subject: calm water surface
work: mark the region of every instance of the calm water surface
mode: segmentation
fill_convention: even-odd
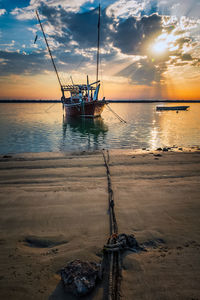
[[[181,111],[177,114],[176,111],[168,111],[156,112],[156,103],[110,104],[111,108],[127,121],[127,123],[121,123],[106,107],[100,119],[90,120],[85,119],[79,120],[67,120],[63,115],[62,107],[60,103],[52,104],[40,104],[26,103],[24,104],[0,104],[0,154],[27,152],[44,152],[51,151],[55,152],[62,151],[93,150],[105,148],[139,148],[146,147],[152,149],[159,147],[176,145],[184,147],[200,145],[200,104],[189,103],[190,109],[187,111]]]

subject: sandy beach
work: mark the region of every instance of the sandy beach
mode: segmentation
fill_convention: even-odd
[[[77,298],[65,292],[60,279],[59,270],[72,260],[79,259],[100,262],[102,253],[102,249],[108,238],[109,234],[108,200],[106,170],[101,152],[83,152],[74,154],[64,153],[50,153],[1,155],[0,160],[0,299],[11,299],[15,300],[24,299],[64,299],[73,300]],[[136,299],[147,300],[182,299],[195,300],[200,299],[200,188],[200,150],[196,149],[178,150],[165,151],[138,151],[128,150],[124,151],[110,150],[110,168],[114,193],[116,215],[120,233],[134,234],[139,243],[146,245],[148,251],[138,253],[126,252],[123,259],[122,299],[129,300]],[[103,288],[99,282],[96,289],[84,299],[102,299]]]

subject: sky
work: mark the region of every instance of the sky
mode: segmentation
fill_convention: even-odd
[[[61,95],[60,88],[34,11],[38,10],[61,80],[62,84],[71,84],[71,75],[75,83],[86,83],[88,74],[91,83],[96,80],[96,57],[98,13],[98,5],[101,4],[100,57],[100,70],[99,75],[101,82],[101,91],[100,96],[109,99],[173,99],[196,100],[200,98],[200,0],[106,0],[86,0],[0,0],[0,99],[60,99]],[[34,41],[37,35],[36,44]]]

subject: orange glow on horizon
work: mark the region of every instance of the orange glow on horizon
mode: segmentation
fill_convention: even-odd
[[[156,83],[150,86],[144,85],[134,85],[130,83],[128,79],[124,79],[121,83],[120,78],[114,77],[107,78],[102,81],[99,98],[101,99],[105,96],[106,99],[115,100],[125,100],[138,99],[157,100],[161,99],[178,100],[199,100],[200,96],[199,77],[197,76],[193,79],[183,78],[171,71],[166,76],[164,83],[160,84]],[[14,75],[5,78],[0,82],[1,88],[1,92],[0,99],[13,99],[38,100],[42,99],[47,100],[51,100],[60,99],[61,95],[59,84],[58,84],[54,73],[52,72],[47,75],[24,76]]]

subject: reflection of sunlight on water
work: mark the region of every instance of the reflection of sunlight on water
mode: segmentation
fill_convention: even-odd
[[[155,127],[153,128],[152,128],[151,132],[150,145],[150,149],[155,149],[157,147],[159,138],[158,137],[158,131],[156,127]]]
[[[181,146],[191,146],[195,144],[199,144],[200,140],[200,123],[199,119],[200,109],[200,104],[188,104],[191,108],[187,111],[179,111],[177,114],[176,111],[172,111],[160,112],[158,113],[159,117],[160,135],[160,139],[163,145],[171,145],[175,144]]]
[[[189,104],[191,108],[187,111],[182,111],[178,113],[171,111],[156,112],[156,104],[152,103],[143,104],[139,103],[130,104],[116,103],[110,104],[112,109],[124,119],[128,122],[122,123],[109,111],[105,109],[102,115],[102,119],[90,120],[63,120],[63,113],[61,104],[49,104],[1,104],[0,117],[0,153],[23,152],[68,151],[90,150],[106,148],[138,148],[147,147],[153,149],[164,146],[171,146],[176,145],[185,147],[200,144],[200,123],[199,119],[200,111],[200,104]]]

